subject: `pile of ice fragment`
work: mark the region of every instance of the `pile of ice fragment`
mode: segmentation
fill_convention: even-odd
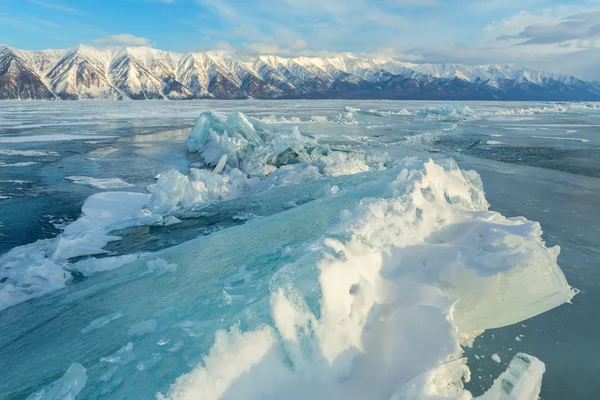
[[[189,152],[201,152],[204,161],[207,165],[216,166],[223,155],[227,155],[227,164],[235,168],[239,167],[245,153],[254,148],[258,148],[264,146],[264,134],[261,130],[257,130],[243,113],[235,113],[229,114],[214,112],[205,112],[199,118],[192,130],[186,142],[187,147]]]
[[[453,161],[429,163],[407,162],[403,169],[390,171],[383,197],[365,198],[354,207],[341,213],[339,220],[318,242],[306,244],[299,259],[279,270],[270,281],[270,317],[253,330],[243,331],[236,327],[217,333],[214,345],[201,364],[177,380],[164,397],[171,399],[304,399],[308,398],[349,399],[472,399],[471,394],[463,388],[463,381],[470,377],[460,346],[484,330],[518,322],[569,301],[574,294],[556,263],[558,249],[545,247],[538,224],[521,218],[506,218],[488,209],[479,177],[475,172],[462,172]],[[544,368],[534,362],[533,368],[513,379],[522,388],[514,398],[533,400]],[[512,364],[501,379],[506,379],[520,366]],[[487,398],[498,398],[499,389],[494,385]]]
[[[398,111],[387,111],[375,109],[353,109],[354,114],[360,114],[378,116],[382,117],[397,116],[414,116],[417,114],[413,111],[410,111],[405,108]]]
[[[303,135],[296,126],[289,132],[271,132],[256,120],[246,117],[243,113],[229,114],[206,112],[201,115],[186,141],[189,152],[198,152],[207,169],[198,169],[192,168],[188,176],[174,170],[161,175],[156,184],[150,187],[152,197],[148,209],[154,212],[167,212],[182,208],[190,208],[214,201],[234,198],[275,188],[309,181],[323,177],[354,174],[368,171],[373,168],[380,169],[383,165],[383,159],[358,152],[337,151],[321,145],[314,138]]]
[[[337,115],[334,121],[341,124],[352,125],[358,124],[354,117],[354,113],[360,110],[356,109],[355,109],[351,107],[345,107],[343,112]]]
[[[439,108],[429,107],[417,114],[427,120],[440,121],[466,121],[480,118],[479,114],[466,106],[461,106],[457,103],[453,103],[452,105],[440,107]]]
[[[296,124],[304,122],[302,121],[297,117],[293,117],[287,118],[283,116],[279,117],[277,117],[273,114],[269,115],[269,116],[259,119],[263,122],[269,124],[289,124],[291,123]]]
[[[322,116],[314,115],[307,119],[302,120],[298,117],[288,117],[282,116],[278,117],[273,114],[269,115],[269,116],[261,118],[254,118],[257,120],[266,124],[297,124],[320,123],[325,123],[329,122],[326,116]]]

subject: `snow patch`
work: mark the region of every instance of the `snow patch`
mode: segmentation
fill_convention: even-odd
[[[590,142],[589,141],[588,139],[579,138],[567,137],[563,137],[543,136],[530,136],[530,138],[535,139],[549,140],[564,141],[586,142]]]
[[[89,135],[67,134],[47,134],[45,135],[15,136],[0,136],[0,143],[19,143],[38,142],[59,141],[82,140],[88,140],[92,137],[95,139],[108,139],[115,138],[115,136],[99,135]]]
[[[59,153],[52,151],[27,150],[4,150],[0,149],[0,155],[15,156],[35,157],[52,156],[58,156]]]
[[[26,162],[8,163],[0,162],[0,167],[25,167],[35,165],[38,163],[36,162]]]

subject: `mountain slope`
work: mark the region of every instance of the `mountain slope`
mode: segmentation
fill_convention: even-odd
[[[145,47],[97,48],[82,45],[65,50],[24,51],[0,45],[0,100],[60,99],[65,100],[90,99],[155,99],[166,100],[215,98],[220,99],[336,98],[354,99],[367,98],[371,99],[522,100],[578,100],[587,101],[600,100],[600,83],[586,81],[570,76],[543,72],[506,65],[414,64],[392,59],[369,59],[351,56],[287,58],[267,55],[254,57],[222,52],[191,53],[181,54]]]
[[[18,51],[5,47],[0,47],[0,99],[21,99],[25,100],[48,99],[55,99],[55,95],[50,91],[43,79],[31,66],[29,60],[22,58]]]

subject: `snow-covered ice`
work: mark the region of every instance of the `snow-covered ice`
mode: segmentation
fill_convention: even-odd
[[[589,139],[570,137],[564,137],[544,136],[531,136],[531,138],[536,139],[551,140],[566,141],[585,142],[589,142]]]
[[[0,167],[25,167],[35,165],[38,163],[34,162],[28,161],[30,162],[24,162],[8,163],[0,162]]]
[[[13,156],[37,157],[50,156],[58,156],[59,154],[58,152],[52,151],[27,150],[16,150],[0,149],[0,155]]]

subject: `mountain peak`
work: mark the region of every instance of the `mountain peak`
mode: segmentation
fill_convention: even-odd
[[[13,72],[0,68],[0,99],[21,99],[34,98],[87,99],[179,99],[212,98],[231,99],[248,98],[355,98],[464,100],[469,99],[552,100],[600,100],[600,82],[584,82],[574,77],[522,68],[507,64],[495,64],[474,66],[451,63],[425,64],[406,62],[389,57],[371,58],[344,53],[325,57],[285,57],[267,54],[254,56],[219,50],[200,53],[174,53],[146,46],[96,47],[82,44],[66,50],[22,51],[0,44],[0,65],[12,65]]]

